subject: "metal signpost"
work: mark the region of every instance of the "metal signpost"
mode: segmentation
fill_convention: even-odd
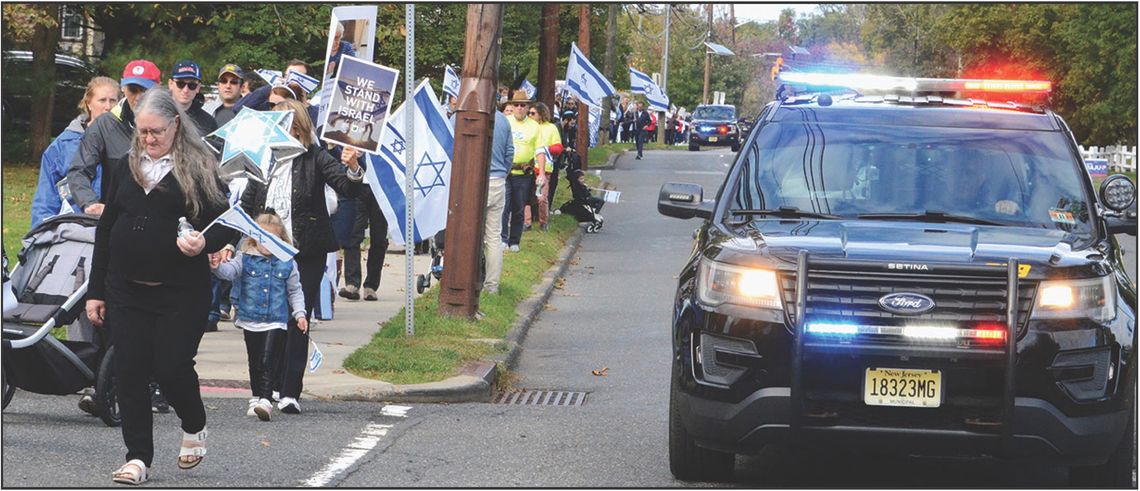
[[[405,250],[406,267],[405,296],[405,332],[407,336],[414,336],[414,257],[415,251],[414,230],[414,182],[415,176],[414,149],[415,141],[414,134],[415,114],[411,99],[415,88],[414,69],[415,43],[414,33],[415,17],[415,5],[409,2],[406,6],[405,24],[406,28],[405,100],[405,132],[406,137],[405,161],[405,201],[406,205]]]

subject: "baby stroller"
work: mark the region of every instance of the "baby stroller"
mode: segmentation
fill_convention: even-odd
[[[584,181],[585,172],[581,168],[581,162],[579,156],[574,153],[572,148],[567,148],[562,155],[566,165],[566,178],[572,191],[572,199],[566,202],[558,209],[561,214],[568,214],[575,217],[579,224],[586,223],[586,232],[595,233],[601,230],[605,221],[599,213],[604,203],[603,199],[593,196]]]
[[[441,279],[443,268],[443,257],[445,241],[445,234],[446,230],[440,230],[430,242],[430,252],[432,257],[431,268],[428,274],[417,275],[416,287],[417,293],[421,294],[431,286],[433,276],[437,281]],[[482,249],[480,246],[480,266],[478,284],[482,286],[486,273],[486,259],[482,255]]]
[[[33,229],[23,238],[18,266],[11,272],[11,283],[19,304],[3,314],[2,329],[3,362],[0,376],[3,380],[3,408],[8,406],[17,388],[38,394],[70,395],[93,385],[96,412],[107,426],[118,426],[120,422],[112,363],[113,349],[103,330],[91,325],[85,314],[88,275],[90,271],[97,217],[81,214],[68,214],[49,218]],[[50,334],[53,328],[66,327],[67,340],[60,340]]]

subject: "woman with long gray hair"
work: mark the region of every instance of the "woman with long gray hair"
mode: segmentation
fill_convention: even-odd
[[[166,88],[155,88],[144,93],[135,111],[135,135],[129,155],[107,164],[111,180],[97,231],[85,313],[95,326],[110,325],[114,349],[115,376],[127,462],[113,473],[113,482],[138,485],[145,481],[153,458],[153,424],[148,383],[152,375],[181,420],[183,436],[177,462],[182,470],[197,466],[206,454],[206,416],[200,393],[194,359],[205,328],[211,299],[209,262],[205,253],[219,251],[233,235],[226,227],[213,227],[205,234],[198,232],[228,208],[224,184],[218,176],[218,162]],[[194,230],[184,231],[179,228],[183,218]]]

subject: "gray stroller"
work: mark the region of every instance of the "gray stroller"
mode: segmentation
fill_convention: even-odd
[[[68,214],[49,218],[33,229],[24,237],[17,267],[11,272],[11,281],[18,305],[3,315],[3,358],[0,376],[3,380],[3,408],[8,406],[17,389],[41,394],[66,395],[94,386],[95,413],[109,426],[118,426],[120,422],[112,363],[113,348],[104,330],[96,328],[87,321],[84,311],[97,217],[81,214]],[[66,339],[59,339],[51,332],[60,326],[66,330]]]

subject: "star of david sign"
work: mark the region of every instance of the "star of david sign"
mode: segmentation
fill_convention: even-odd
[[[442,177],[442,173],[446,165],[446,161],[432,161],[429,155],[425,154],[419,163],[416,164],[414,177],[415,185],[415,190],[419,191],[424,198],[436,187],[445,187],[446,185]],[[421,171],[428,168],[426,176],[431,177],[431,182],[425,185],[421,182],[420,177]],[[435,172],[432,178],[432,172]]]
[[[289,111],[258,111],[244,107],[230,122],[203,138],[216,150],[221,153],[219,164],[223,175],[232,176],[245,176],[263,183],[271,173],[272,168],[276,162],[293,158],[305,151],[304,146],[289,134],[288,130],[291,126],[293,113]]]

